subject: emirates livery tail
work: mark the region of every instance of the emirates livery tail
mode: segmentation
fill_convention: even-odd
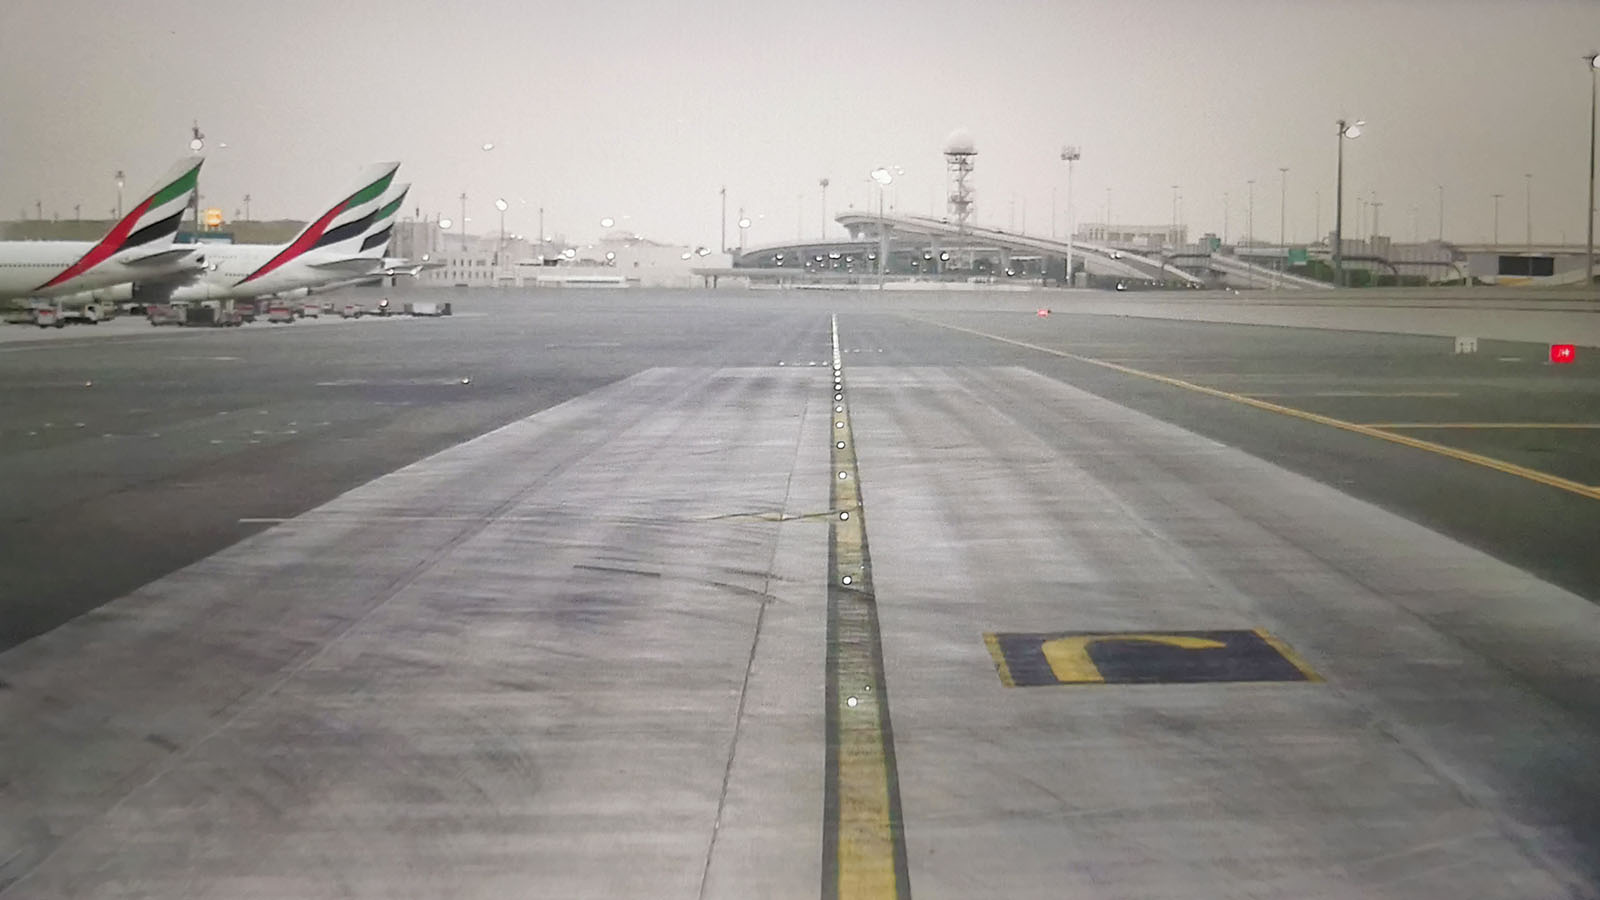
[[[260,279],[290,262],[312,251],[335,247],[350,241],[358,242],[371,231],[400,162],[385,162],[371,165],[364,168],[354,188],[337,203],[310,223],[291,241],[264,263],[236,282],[235,286],[243,285]]]
[[[176,248],[172,246],[184,212],[192,204],[203,157],[188,157],[176,163],[151,190],[101,239],[92,245],[73,262],[34,289],[33,293],[44,294],[77,289],[86,282],[110,284],[137,279],[148,270],[164,269],[162,264],[175,262],[192,253],[194,248]],[[105,269],[92,278],[82,277],[98,267]]]

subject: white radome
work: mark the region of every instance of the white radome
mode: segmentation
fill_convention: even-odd
[[[945,140],[944,153],[951,155],[973,155],[977,153],[975,142],[970,132],[965,128],[958,128],[950,133]]]

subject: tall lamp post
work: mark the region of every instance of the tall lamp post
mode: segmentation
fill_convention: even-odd
[[[1437,185],[1438,195],[1438,240],[1442,245],[1444,238],[1444,184]]]
[[[1246,226],[1245,245],[1250,246],[1253,242],[1253,187],[1255,183],[1255,179],[1247,179],[1247,209]]]
[[[741,258],[745,251],[747,230],[753,222],[745,215],[742,206],[739,211],[739,218],[736,225],[739,229],[739,251]]]
[[[1531,250],[1533,244],[1532,239],[1531,196],[1532,173],[1525,173],[1525,239],[1527,247]]]
[[[1070,286],[1073,282],[1073,260],[1075,225],[1072,197],[1073,172],[1074,164],[1082,156],[1078,146],[1067,145],[1062,148],[1060,157],[1067,165],[1066,205],[1067,209],[1067,252],[1065,264],[1065,281]]]
[[[125,181],[125,171],[118,169],[115,174],[115,181],[117,189],[117,197],[116,216],[119,222],[123,214],[123,189]]]
[[[1335,217],[1332,254],[1335,279],[1335,286],[1344,287],[1342,241],[1343,153],[1344,140],[1352,140],[1359,137],[1365,124],[1363,119],[1349,124],[1345,119],[1338,119],[1338,148],[1337,163]]]
[[[1280,175],[1280,224],[1279,247],[1286,246],[1286,232],[1285,228],[1286,206],[1286,175],[1289,170],[1288,167],[1279,167]]]
[[[1497,246],[1499,242],[1498,238],[1499,236],[1498,227],[1499,221],[1500,201],[1503,195],[1500,193],[1492,193],[1493,205],[1492,244]]]
[[[884,211],[884,195],[887,187],[893,183],[894,177],[887,167],[879,167],[869,173],[871,180],[878,185],[879,202],[878,206],[879,222],[879,250],[877,262],[877,271],[880,291],[882,291],[888,254],[888,242]]]
[[[493,265],[498,268],[505,241],[505,213],[508,207],[507,201],[503,198],[496,198],[494,204],[499,213],[499,237],[494,255]]]
[[[466,216],[466,207],[467,195],[464,191],[460,196],[461,208],[461,247],[463,252],[467,251]]]
[[[821,228],[819,235],[819,240],[826,240],[827,211],[826,202],[827,190],[830,184],[830,180],[825,176],[818,181],[821,191]]]
[[[1600,70],[1600,54],[1593,53],[1584,57],[1589,64],[1591,79],[1591,98],[1590,107],[1591,129],[1589,153],[1589,171],[1586,258],[1586,288],[1592,288],[1594,281],[1594,247],[1596,115],[1597,70]]]
[[[1169,239],[1175,251],[1179,245],[1177,236],[1178,226],[1178,200],[1180,185],[1175,184],[1171,186],[1173,192],[1172,199],[1172,208],[1171,223],[1169,235]]]

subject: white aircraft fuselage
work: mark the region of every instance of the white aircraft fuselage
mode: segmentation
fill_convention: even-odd
[[[176,248],[154,260],[149,247],[137,247],[96,260],[64,279],[60,277],[82,261],[97,247],[96,242],[62,241],[0,241],[0,298],[29,297],[53,297],[106,287],[138,279],[180,276],[202,271],[206,264],[198,259],[210,248],[192,247]]]

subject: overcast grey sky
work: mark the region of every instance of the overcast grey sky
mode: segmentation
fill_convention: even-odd
[[[1409,240],[1414,207],[1423,237],[1437,233],[1437,184],[1444,184],[1447,239],[1488,240],[1495,192],[1502,193],[1501,240],[1523,237],[1525,173],[1532,173],[1534,239],[1583,241],[1590,78],[1580,57],[1600,45],[1600,4],[1594,0],[1297,2],[1258,0],[807,2],[471,2],[6,0],[0,7],[0,218],[34,205],[69,216],[74,202],[102,214],[116,202],[112,172],[126,169],[132,194],[182,154],[196,117],[213,147],[201,183],[208,202],[232,212],[250,192],[254,217],[308,217],[327,204],[364,162],[393,157],[414,186],[408,207],[456,217],[465,190],[474,227],[495,227],[494,197],[508,198],[507,230],[534,232],[542,203],[548,231],[592,239],[605,215],[650,238],[714,245],[719,234],[719,186],[728,186],[730,230],[741,205],[753,219],[751,245],[815,235],[822,225],[818,178],[830,177],[829,214],[871,202],[866,173],[879,164],[905,168],[893,196],[902,210],[923,213],[940,204],[943,137],[962,125],[977,139],[977,220],[1049,234],[1053,189],[1064,222],[1063,142],[1082,146],[1073,186],[1079,221],[1104,219],[1108,187],[1115,221],[1161,224],[1171,219],[1174,183],[1193,233],[1223,230],[1223,192],[1231,196],[1230,236],[1243,234],[1248,179],[1255,178],[1255,234],[1277,238],[1280,166],[1288,166],[1288,237],[1309,239],[1320,189],[1322,230],[1331,228],[1337,116],[1367,118],[1368,133],[1347,147],[1346,218],[1376,191],[1385,233]]]

